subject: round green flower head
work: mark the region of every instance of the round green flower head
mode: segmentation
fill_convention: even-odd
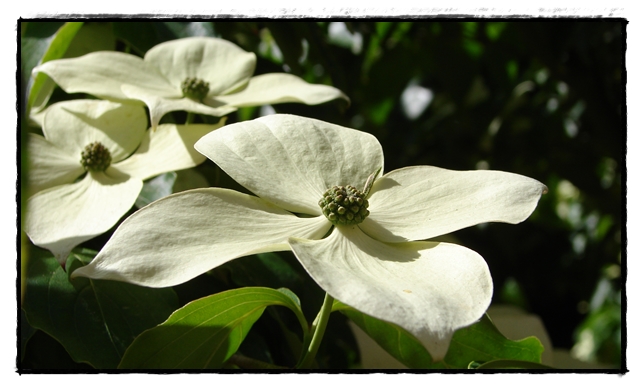
[[[181,86],[183,94],[185,97],[201,102],[207,95],[209,91],[209,83],[197,78],[188,77],[183,81]]]
[[[368,206],[368,202],[366,199],[366,194],[349,185],[350,186],[335,186],[329,189],[324,193],[322,198],[318,203],[321,208],[324,215],[335,225],[351,225],[360,223],[369,215]]]
[[[84,148],[84,149],[81,153],[81,163],[87,171],[104,171],[111,165],[111,155],[108,149],[104,145],[99,142],[92,142]]]

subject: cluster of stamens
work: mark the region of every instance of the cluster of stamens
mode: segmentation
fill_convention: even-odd
[[[188,77],[182,82],[181,86],[183,94],[185,97],[201,102],[207,95],[209,91],[209,83],[197,78],[192,77]]]
[[[111,154],[107,148],[99,142],[92,142],[84,148],[84,149],[81,153],[81,163],[86,171],[104,171],[111,165]]]
[[[351,225],[360,223],[369,215],[368,206],[368,202],[364,193],[349,185],[350,186],[335,186],[329,189],[324,193],[322,198],[318,203],[321,208],[324,215],[335,225]]]

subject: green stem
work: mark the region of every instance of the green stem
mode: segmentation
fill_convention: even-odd
[[[188,111],[186,120],[185,125],[191,124],[194,118],[194,114],[193,112],[189,112]]]
[[[312,325],[310,333],[313,334],[307,350],[301,361],[297,366],[297,368],[310,368],[313,363],[325,331],[332,308],[334,300],[327,292],[325,298],[325,299],[317,316]]]

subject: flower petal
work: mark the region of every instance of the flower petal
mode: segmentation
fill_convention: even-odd
[[[80,160],[81,153],[88,144],[97,141],[101,143],[111,152],[112,162],[118,162],[133,153],[139,145],[147,128],[147,119],[143,107],[134,105],[116,103],[102,100],[83,100],[79,99],[57,103],[48,108],[44,118],[43,131],[46,138],[71,156]]]
[[[200,103],[187,98],[180,97],[172,98],[165,98],[149,91],[132,85],[122,85],[121,89],[128,98],[143,101],[149,107],[151,127],[155,130],[164,115],[169,112],[180,111],[184,111],[197,113],[220,117],[231,112],[236,111],[237,107],[226,106],[216,107]],[[213,100],[207,100],[213,104],[223,105]]]
[[[312,105],[319,104],[339,98],[349,101],[350,100],[343,92],[336,88],[325,85],[310,84],[298,77],[287,73],[270,73],[251,78],[246,88],[236,93],[217,97],[218,100],[228,105],[237,107],[254,106],[268,104],[287,103],[291,102]]]
[[[165,124],[159,126],[157,131],[148,131],[145,136],[140,146],[132,156],[114,165],[119,170],[143,180],[150,178],[162,173],[194,167],[204,162],[206,158],[194,149],[194,143],[206,134],[223,126],[225,122],[225,118],[215,125],[203,124],[181,125]]]
[[[380,144],[372,135],[321,121],[292,115],[269,115],[258,119],[228,125],[207,135],[196,143],[195,148],[219,165],[223,170],[239,183],[259,196],[293,212],[320,215],[321,211],[317,203],[327,189],[335,185],[352,185],[361,190],[368,177],[383,165],[383,156]]]
[[[62,265],[64,264],[69,252],[79,244],[103,233],[115,225],[124,214],[131,209],[142,187],[143,181],[121,174],[109,168],[110,177],[103,173],[88,173],[81,181],[71,184],[58,186],[40,192],[28,199],[24,230],[35,245],[43,247],[51,251]]]
[[[165,197],[143,208],[124,221],[98,255],[89,265],[79,269],[73,273],[74,277],[79,276],[117,280],[152,287],[162,287],[180,284],[228,261],[242,256],[271,251],[288,250],[287,237],[298,236],[314,239],[320,238],[329,230],[330,224],[324,217],[312,218],[299,218],[261,199],[230,190],[217,188],[207,188],[187,191]]]
[[[28,188],[31,195],[47,188],[71,182],[84,173],[84,169],[80,163],[80,154],[76,158],[71,156],[48,141],[44,137],[34,134],[29,134],[28,147],[29,166],[28,183]]]
[[[209,83],[209,96],[214,96],[234,90],[244,85],[253,74],[256,63],[256,56],[252,53],[247,52],[230,42],[221,39],[205,37],[192,37],[164,42],[152,48],[146,53],[144,58],[145,62],[151,64],[161,72],[171,83],[180,90],[182,82],[189,77],[197,77]]]
[[[391,242],[428,239],[484,222],[503,222],[516,224],[525,220],[534,210],[541,196],[547,189],[545,185],[533,179],[521,175],[499,171],[455,171],[429,166],[414,166],[400,169],[390,172],[375,182],[369,198],[370,208],[370,215],[359,227],[371,236],[382,241]]]
[[[127,96],[122,93],[121,84],[130,84],[147,90],[151,93],[166,97],[182,96],[180,85],[177,87],[169,82],[153,65],[145,62],[139,57],[124,53],[108,51],[100,51],[87,54],[78,58],[54,60],[47,62],[35,68],[33,72],[42,72],[50,76],[64,90],[68,93],[84,92],[102,98],[117,100],[128,100]]]
[[[490,303],[493,290],[492,281],[487,265],[480,255],[464,247],[448,243],[427,242],[384,243],[371,239],[355,226],[349,227],[336,227],[331,235],[325,239],[317,241],[294,238],[289,239],[292,250],[314,280],[333,297],[370,316],[396,324],[412,333],[427,349],[435,360],[441,360],[446,353],[453,332],[475,322],[483,315]]]

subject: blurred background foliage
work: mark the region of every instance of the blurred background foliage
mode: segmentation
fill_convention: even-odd
[[[479,252],[488,262],[495,285],[493,303],[513,304],[542,317],[554,347],[568,349],[579,359],[611,367],[621,367],[622,309],[621,293],[624,279],[625,205],[622,190],[625,182],[624,51],[625,21],[617,19],[501,20],[464,21],[435,19],[375,21],[354,19],[342,21],[153,21],[86,21],[65,55],[71,57],[97,50],[114,49],[141,55],[160,42],[194,35],[222,37],[258,55],[256,74],[287,71],[310,82],[334,85],[351,98],[351,105],[337,101],[318,106],[287,104],[242,109],[229,116],[228,124],[276,112],[308,116],[375,134],[384,148],[386,172],[409,165],[432,165],[457,170],[492,169],[523,174],[545,183],[549,189],[530,218],[517,226],[491,223],[462,230],[445,237]],[[288,287],[300,297],[305,314],[312,321],[324,296],[289,252],[241,258],[187,283],[174,288],[182,304],[205,295],[238,286]],[[240,351],[246,355],[276,364],[293,365],[287,351],[289,329],[297,329],[293,316],[271,307],[252,330]],[[319,360],[322,367],[352,367],[359,363],[357,348],[343,315],[333,315]],[[31,338],[26,347],[25,367],[80,367],[62,356],[65,349],[47,346],[53,341],[37,331],[24,330]],[[170,177],[175,191],[196,186],[222,186],[244,190],[209,161],[195,169]],[[34,37],[46,36],[64,23],[21,23],[22,52]],[[106,242],[113,230],[84,245],[97,250]],[[22,64],[23,95],[33,63]],[[55,90],[51,101],[81,97]],[[35,352],[41,342],[52,356]],[[184,120],[181,113],[174,113],[174,121]],[[202,116],[197,120],[214,121]]]

